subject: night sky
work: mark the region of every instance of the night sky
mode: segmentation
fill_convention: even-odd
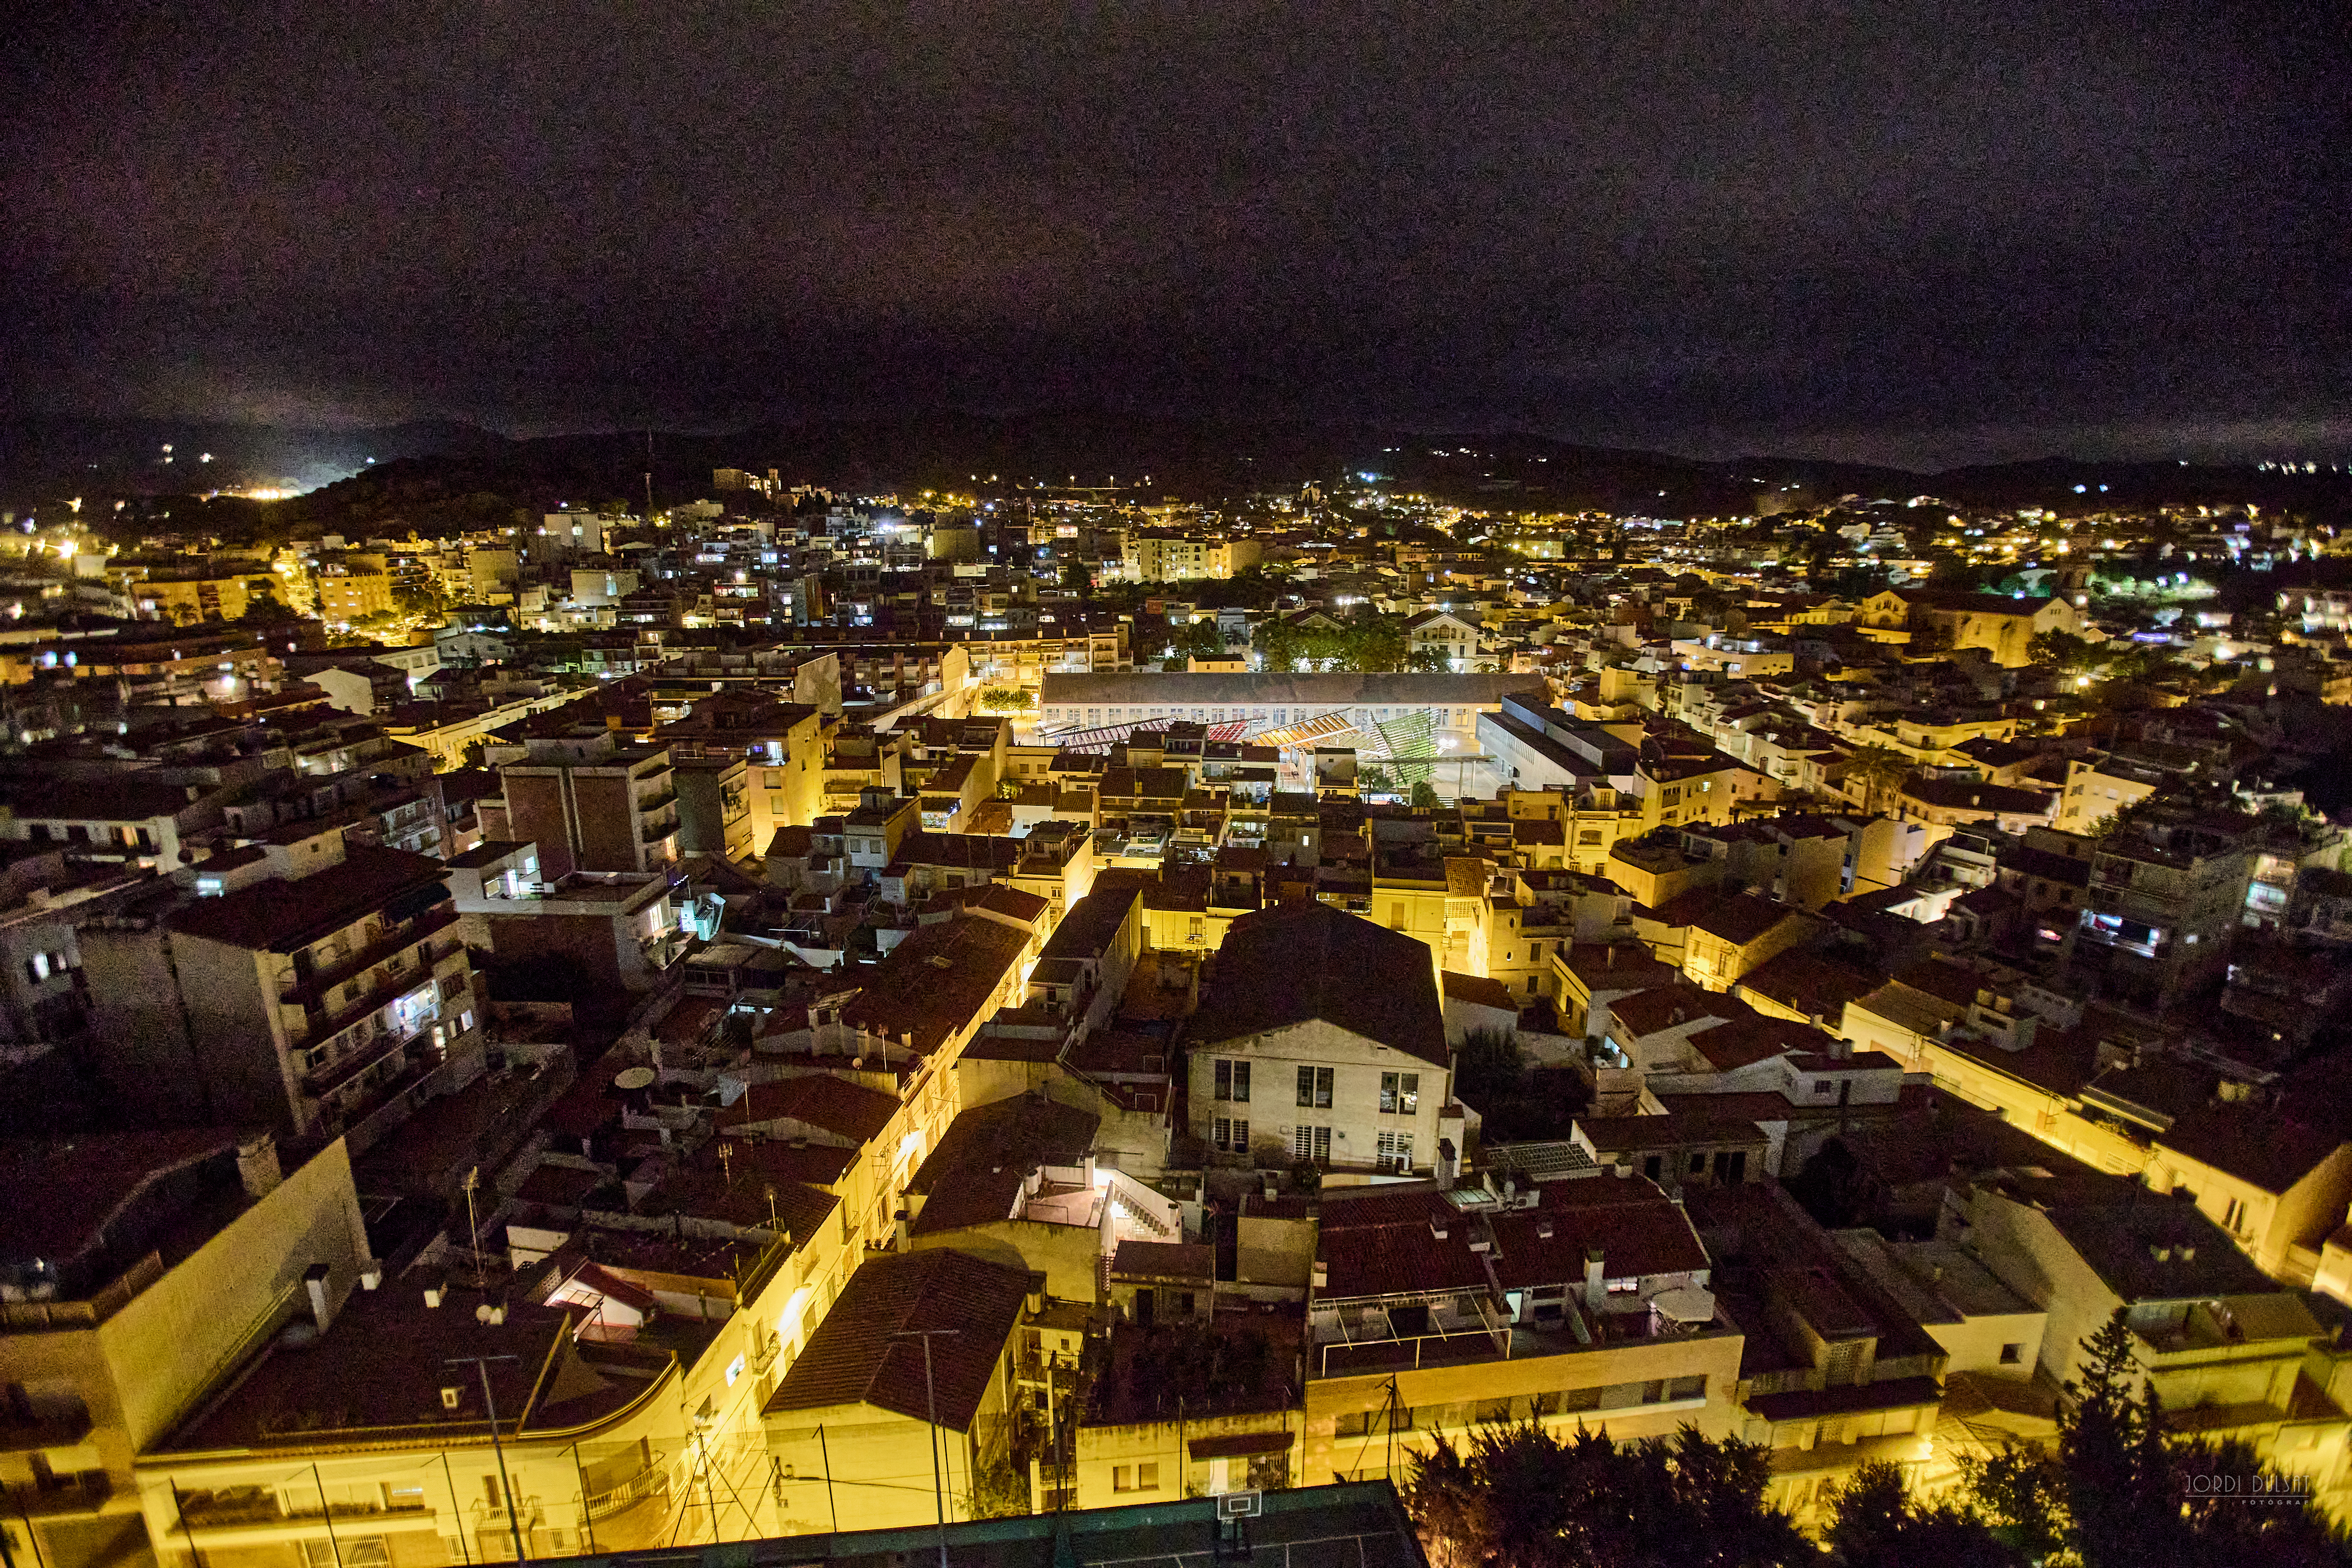
[[[0,164],[0,408],[328,423],[450,416],[522,431],[961,408],[1076,407],[1497,428],[1710,455],[1766,449],[1924,465],[2034,454],[2352,457],[2352,52],[2336,6],[2204,3],[1589,5],[748,5],[509,0],[163,5],[38,0],[14,12]]]

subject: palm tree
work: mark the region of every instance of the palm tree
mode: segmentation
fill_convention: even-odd
[[[1864,809],[1875,810],[1884,793],[1899,789],[1916,765],[1910,755],[1891,746],[1871,744],[1859,747],[1848,753],[1846,777],[1862,781],[1865,790]]]

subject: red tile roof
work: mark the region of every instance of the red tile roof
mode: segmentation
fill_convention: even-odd
[[[956,1330],[929,1342],[939,1425],[958,1432],[969,1432],[1005,1346],[1022,1320],[1031,1277],[1026,1270],[1008,1268],[947,1247],[872,1256],[857,1269],[764,1408],[768,1414],[866,1403],[919,1422],[929,1418],[923,1341],[893,1337],[916,1329]]]

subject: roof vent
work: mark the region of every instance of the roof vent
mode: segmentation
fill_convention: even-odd
[[[457,1386],[444,1386],[440,1391],[441,1403],[444,1410],[456,1411],[460,1407],[462,1397],[462,1389]]]
[[[2151,1258],[2159,1263],[2170,1261],[2172,1255],[2172,1248],[2167,1245],[2151,1244],[2148,1248]]]
[[[1447,1220],[1444,1215],[1433,1210],[1429,1217],[1429,1226],[1433,1237],[1443,1239],[1448,1236]]]
[[[1554,1237],[1555,1227],[1553,1220],[1549,1215],[1538,1219],[1537,1226],[1537,1234],[1539,1238],[1549,1240]]]

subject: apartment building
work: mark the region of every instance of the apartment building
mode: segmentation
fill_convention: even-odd
[[[744,770],[734,793],[746,813],[741,837],[756,850],[763,850],[779,827],[808,826],[825,809],[827,757],[823,714],[815,706],[780,700],[761,692],[729,690],[697,700],[687,718],[661,724],[652,742],[668,750],[674,761],[741,761]]]
[[[332,828],[309,837],[268,845],[221,873],[220,893],[182,901],[166,883],[144,900],[93,912],[79,932],[93,999],[93,1047],[101,1074],[142,1112],[165,1120],[216,1119],[306,1138],[345,1136],[355,1152],[363,1151],[425,1100],[459,1087],[482,1071],[483,1049],[471,965],[441,863],[403,851],[352,845]]]
[[[527,737],[520,757],[506,746],[494,757],[505,789],[506,837],[537,844],[550,879],[575,871],[646,873],[677,859],[678,816],[677,790],[669,752],[663,748],[625,747],[610,731],[599,728]]]
[[[1442,1192],[1425,1184],[1325,1191],[1307,1308],[1303,1450],[1307,1477],[1404,1479],[1410,1458],[1444,1436],[1459,1444],[1481,1423],[1532,1420],[1559,1434],[1595,1428],[1621,1440],[1668,1435],[1685,1423],[1718,1438],[1734,1429],[1744,1334],[1717,1307],[1707,1255],[1682,1210],[1646,1179],[1586,1170],[1581,1177]]]
[[[1777,1185],[1717,1184],[1690,1191],[1685,1199],[1691,1217],[1716,1264],[1714,1289],[1726,1312],[1746,1331],[1738,1384],[1736,1434],[1768,1449],[1772,1479],[1766,1496],[1805,1523],[1817,1523],[1835,1489],[1864,1460],[1884,1460],[1919,1474],[1932,1455],[1949,1352],[1905,1304],[1844,1252]]]
[[[1138,532],[1128,538],[1124,557],[1125,574],[1132,582],[1165,582],[1203,578],[1228,579],[1255,564],[1262,556],[1262,544],[1252,539],[1208,538],[1160,532]]]
[[[2174,1430],[2202,1437],[2247,1440],[2261,1458],[2312,1482],[2323,1507],[2340,1509],[2352,1492],[2347,1447],[2351,1436],[2352,1357],[2300,1296],[2271,1280],[2199,1209],[2115,1177],[2034,1169],[1991,1170],[1948,1194],[1937,1235],[1969,1252],[2015,1292],[2048,1314],[2040,1370],[2053,1380],[2076,1377],[2083,1369],[2084,1342],[2121,1310],[2131,1331],[2137,1372],[2158,1394]]]
[[[2062,950],[2072,973],[2125,1000],[2160,1010],[2223,975],[2255,879],[2262,845],[2255,820],[2232,814],[2152,808],[2148,814],[2095,847],[2083,908]]]
[[[759,1409],[801,1353],[805,1319],[823,1313],[845,1268],[835,1201],[782,1179],[730,1203],[719,1171],[669,1174],[639,1203],[651,1210],[586,1221],[582,1205],[518,1207],[503,1258],[431,1250],[404,1275],[362,1270],[358,1290],[320,1292],[288,1330],[261,1322],[224,1365],[222,1388],[145,1450],[138,1464],[142,1500],[160,1559],[174,1564],[258,1568],[287,1563],[466,1563],[628,1550],[793,1529],[793,1493],[774,1487]]]
[[[10,1415],[0,1429],[0,1470],[8,1516],[0,1525],[12,1562],[68,1568],[176,1558],[152,1545],[134,1461],[211,1391],[222,1365],[250,1335],[344,1297],[368,1265],[368,1247],[345,1145],[333,1142],[292,1171],[282,1171],[275,1142],[213,1128],[90,1136],[13,1145],[0,1160],[15,1201],[0,1237],[0,1373],[8,1388]]]
[[[1220,1163],[1413,1173],[1449,1168],[1461,1153],[1464,1110],[1451,1104],[1451,1060],[1430,952],[1423,943],[1313,900],[1261,910],[1233,921],[1187,1033],[1190,1126]]]

